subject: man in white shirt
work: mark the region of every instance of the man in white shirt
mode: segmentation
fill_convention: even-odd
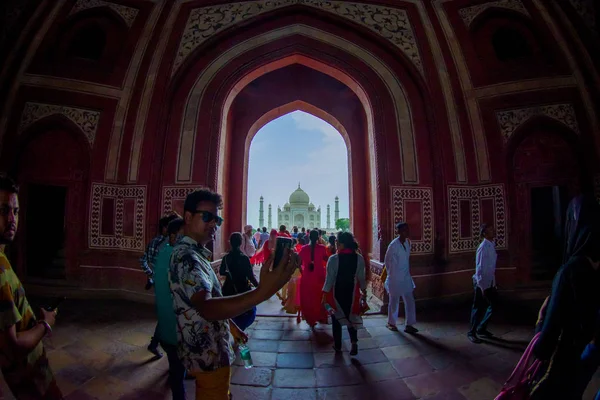
[[[242,236],[242,242],[241,249],[242,253],[249,257],[255,256],[256,249],[252,240],[252,232],[253,228],[252,225],[246,225],[244,228],[244,232]]]
[[[411,242],[408,238],[409,234],[409,227],[407,223],[403,222],[399,222],[396,226],[396,232],[398,237],[391,242],[386,252],[384,262],[387,272],[387,278],[385,282],[385,287],[389,294],[388,317],[388,321],[387,328],[393,331],[398,331],[396,324],[398,314],[400,298],[402,298],[405,308],[405,332],[413,334],[418,332],[418,329],[413,326],[416,322],[416,317],[415,302],[413,293],[415,286],[414,282],[410,274],[410,267],[409,262]]]
[[[471,329],[467,335],[470,341],[474,343],[480,343],[483,341],[477,336],[490,337],[494,336],[487,329],[487,325],[492,314],[496,293],[496,287],[495,272],[497,259],[497,255],[493,241],[495,237],[494,226],[483,224],[480,231],[481,236],[483,239],[476,252],[476,271],[473,276],[473,280],[475,292],[473,305],[471,315]]]

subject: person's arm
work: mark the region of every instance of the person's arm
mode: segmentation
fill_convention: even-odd
[[[209,321],[224,320],[233,318],[249,310],[253,307],[270,298],[288,282],[293,272],[297,266],[297,257],[287,249],[285,249],[284,257],[276,268],[269,270],[273,261],[273,257],[266,261],[261,269],[261,275],[259,284],[256,289],[237,295],[225,297],[212,297],[211,291],[212,287],[208,274],[199,268],[193,268],[189,275],[188,279],[193,279],[196,285],[197,292],[190,299],[193,306],[197,311],[201,317]]]
[[[569,284],[567,278],[565,269],[560,269],[554,280],[552,290],[543,322],[540,336],[533,350],[535,357],[541,360],[547,360],[551,358],[555,350],[564,325],[565,309],[568,305],[568,288]]]
[[[484,288],[482,286],[484,264],[485,260],[485,257],[484,246],[479,246],[476,253],[476,265],[475,278],[476,284],[483,292]]]
[[[339,265],[339,257],[331,256],[328,261],[326,268],[326,277],[324,286],[322,291],[327,293],[330,292],[335,284],[337,276]]]
[[[246,275],[248,280],[256,287],[259,285],[257,280],[254,274],[249,258],[245,257],[243,260],[244,267],[246,271]]]
[[[142,269],[146,275],[151,276],[153,275],[152,269],[150,267],[148,263],[150,248],[152,242],[151,242],[146,249],[146,250],[140,259],[140,264]]]
[[[367,285],[366,278],[366,267],[364,259],[362,256],[358,255],[357,258],[357,265],[356,276],[359,283],[359,286],[364,295],[365,294],[366,294]]]
[[[385,265],[388,277],[391,277],[394,269],[396,265],[395,254],[395,250],[392,242],[388,247],[388,248],[384,257],[384,265]]]
[[[252,240],[247,240],[248,244],[248,254],[247,252],[248,257],[252,257],[256,252],[256,248]]]

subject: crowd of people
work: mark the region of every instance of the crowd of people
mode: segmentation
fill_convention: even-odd
[[[172,215],[159,220],[159,233],[149,244],[140,264],[148,276],[147,289],[154,288],[158,323],[148,348],[157,358],[162,356],[159,346],[166,352],[169,364],[169,380],[174,399],[185,399],[184,379],[195,379],[196,398],[222,400],[231,398],[229,388],[236,347],[249,340],[244,331],[255,321],[257,305],[277,295],[285,311],[302,319],[312,328],[331,319],[335,352],[342,352],[342,325],[347,327],[351,343],[350,355],[358,354],[358,329],[366,309],[367,268],[358,244],[350,232],[327,236],[322,230],[293,228],[291,233],[283,226],[268,233],[265,227],[254,233],[251,225],[229,237],[230,251],[223,257],[217,274],[211,264],[213,258],[208,248],[223,220],[218,214],[222,206],[222,196],[208,189],[198,189],[186,197],[182,216]],[[531,399],[579,400],[600,363],[600,351],[597,346],[600,330],[600,298],[597,291],[600,280],[600,207],[595,199],[581,196],[572,201],[567,212],[565,259],[554,280],[551,293],[540,310],[532,349],[541,365],[527,388]],[[6,176],[0,176],[0,363],[5,381],[17,399],[63,399],[49,365],[42,339],[51,335],[58,309],[49,307],[36,314],[29,304],[22,285],[4,253],[5,246],[13,241],[17,232],[19,217],[18,186]],[[387,249],[382,279],[389,296],[387,328],[396,332],[400,299],[405,304],[404,332],[417,334],[414,292],[415,284],[410,272],[411,241],[408,223],[400,222],[396,226],[396,236]],[[477,344],[494,336],[487,328],[495,308],[497,294],[495,273],[497,257],[494,241],[494,226],[483,225],[480,232],[482,240],[477,250],[473,277],[474,297],[468,339]],[[273,264],[278,238],[292,239],[296,244],[290,249],[286,248],[277,266]],[[254,273],[253,265],[260,269],[258,278]]]

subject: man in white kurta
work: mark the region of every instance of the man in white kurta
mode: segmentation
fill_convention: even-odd
[[[410,266],[409,261],[411,246],[409,238],[409,227],[407,223],[399,222],[396,226],[396,232],[398,236],[390,244],[386,252],[384,262],[387,273],[387,278],[385,282],[385,287],[389,294],[388,317],[388,322],[387,326],[389,330],[397,331],[396,323],[398,316],[400,298],[402,298],[405,308],[405,332],[410,333],[417,333],[418,329],[413,326],[416,322],[415,302],[413,293],[415,286],[414,282],[410,274]]]
[[[482,343],[478,336],[490,337],[493,336],[487,329],[487,325],[492,314],[496,293],[495,288],[496,284],[495,277],[495,273],[497,258],[497,254],[493,240],[495,236],[495,231],[493,227],[483,224],[480,233],[483,239],[476,252],[476,270],[473,279],[475,293],[471,316],[471,329],[467,335],[470,341],[474,343]]]
[[[252,229],[253,229],[252,225],[247,225],[244,227],[244,231],[242,235],[242,244],[240,248],[241,252],[250,258],[256,253],[256,248],[252,240]]]

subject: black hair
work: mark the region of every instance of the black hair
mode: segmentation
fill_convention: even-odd
[[[174,217],[176,218],[172,220],[168,223],[167,228],[167,232],[169,235],[178,233],[184,225],[184,221],[183,218],[179,217]]]
[[[339,232],[337,238],[338,242],[343,245],[345,249],[349,249],[355,251],[358,249],[358,244],[355,239],[352,233],[348,232]]]
[[[490,225],[483,223],[480,227],[480,237],[482,237],[483,238],[487,230],[490,226]]]
[[[302,232],[305,232],[306,230],[305,226],[304,228],[303,226],[301,229]]]
[[[333,254],[335,254],[337,250],[336,247],[336,238],[333,236],[329,236],[328,240],[330,248],[331,248]]]
[[[305,238],[303,237],[301,237],[297,239],[299,244],[304,245],[306,244]]]
[[[164,217],[159,220],[159,233],[162,234],[162,230],[165,228],[169,229],[168,228],[168,225],[173,221],[178,218],[182,218],[175,214],[171,214],[171,215]]]
[[[284,231],[286,230],[286,226],[284,225],[280,225],[279,230],[283,232]]]
[[[14,180],[9,177],[9,176],[4,174],[0,174],[0,191],[5,191],[12,194],[18,194],[19,190],[19,186],[16,184]]]
[[[241,246],[242,242],[242,237],[241,233],[237,232],[233,232],[230,236],[229,240],[232,248],[232,250],[239,250]]]
[[[199,202],[211,202],[215,204],[219,210],[223,208],[223,202],[222,195],[213,191],[208,188],[199,188],[193,192],[189,193],[186,197],[184,204],[184,212],[189,212],[194,213]]]
[[[262,232],[266,233],[267,232],[267,228],[265,227],[263,227],[262,230]]]
[[[396,227],[396,231],[397,231],[406,227],[408,227],[408,223],[401,221],[397,223],[395,227]]]
[[[309,270],[312,271],[314,270],[314,254],[316,245],[319,238],[319,234],[318,230],[312,230],[309,237],[310,241],[311,251],[311,262],[309,266]]]
[[[298,233],[298,227],[294,226],[293,231],[295,232],[293,233]]]

